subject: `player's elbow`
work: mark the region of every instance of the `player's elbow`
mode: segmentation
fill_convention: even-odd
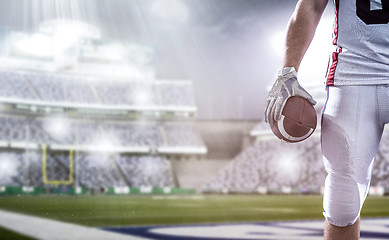
[[[297,4],[297,8],[300,8],[305,9],[305,10],[314,14],[319,14],[320,16],[323,12],[326,6],[327,6],[328,0],[299,0]]]
[[[320,19],[328,2],[328,0],[301,0],[297,3],[295,11],[291,19],[296,18],[294,19],[301,18],[306,18],[304,19],[309,20],[312,22],[318,22]]]

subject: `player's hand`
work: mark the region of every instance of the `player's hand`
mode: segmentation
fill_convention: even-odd
[[[269,93],[266,104],[265,113],[265,122],[271,124],[275,121],[280,120],[282,111],[286,103],[287,99],[293,96],[299,96],[308,100],[313,106],[317,103],[308,92],[302,87],[300,85],[297,79],[297,73],[293,67],[290,68],[285,68],[279,72],[278,77],[272,88]]]

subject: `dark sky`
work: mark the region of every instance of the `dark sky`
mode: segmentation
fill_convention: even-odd
[[[275,74],[280,65],[281,57],[275,51],[272,42],[277,33],[284,30],[297,1],[281,0],[0,0],[0,25],[15,30],[35,32],[42,21],[54,18],[68,18],[81,20],[97,26],[101,29],[104,38],[141,42],[151,45],[156,51],[156,74],[158,79],[187,79],[193,81],[196,100],[199,108],[199,118],[228,119],[261,119],[267,92],[266,88],[274,81]]]

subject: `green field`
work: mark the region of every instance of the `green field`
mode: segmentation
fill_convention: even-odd
[[[112,226],[148,225],[161,224],[182,224],[201,223],[266,221],[312,219],[322,219],[322,196],[273,196],[235,195],[229,196],[225,195],[165,196],[74,196],[42,195],[40,196],[0,196],[0,208],[12,211],[24,213],[93,227]],[[389,217],[389,197],[369,197],[366,202],[361,217]]]
[[[21,234],[10,231],[7,229],[0,227],[0,239],[21,240],[34,240],[34,238],[28,237]]]

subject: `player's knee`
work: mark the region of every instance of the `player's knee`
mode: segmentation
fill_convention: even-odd
[[[364,197],[360,193],[360,189],[355,181],[352,177],[339,175],[329,174],[326,180],[326,184],[323,203],[324,211],[323,213],[329,223],[336,226],[343,227],[354,224],[359,217],[362,204],[362,201],[364,201]]]
[[[341,227],[345,227],[354,224],[360,216],[360,212],[359,208],[355,208],[353,207],[351,208],[346,210],[340,211],[333,211],[328,214],[327,212],[323,212],[326,218],[329,223],[335,226]]]

